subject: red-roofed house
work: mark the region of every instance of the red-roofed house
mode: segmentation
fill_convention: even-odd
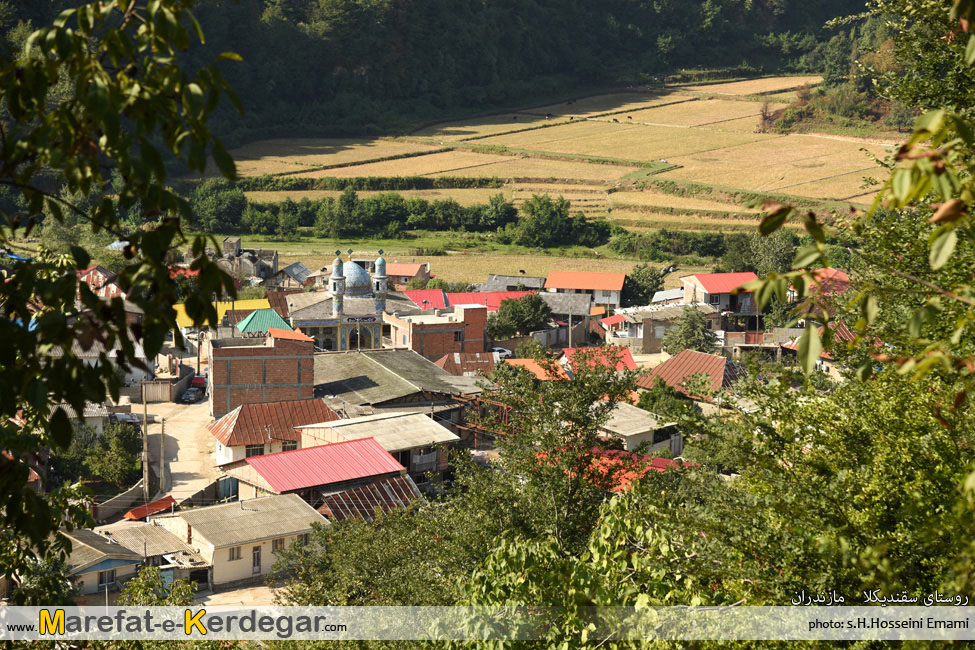
[[[754,272],[743,272],[741,273],[702,273],[682,277],[683,293],[682,303],[687,304],[708,304],[721,311],[730,311],[740,313],[755,313],[755,306],[750,293],[734,295],[732,293],[735,289],[747,283],[759,279]]]
[[[538,361],[530,358],[517,358],[515,359],[504,359],[503,363],[518,367],[524,368],[533,374],[542,381],[570,379],[564,367],[560,364],[556,364],[551,371],[542,367]]]
[[[486,375],[493,371],[499,359],[499,352],[476,352],[466,353],[454,352],[444,356],[433,362],[438,366],[453,375],[458,376],[478,376],[482,373]]]
[[[621,294],[626,275],[622,273],[559,271],[551,271],[546,281],[545,287],[547,291],[559,293],[584,293],[592,296],[593,305],[603,305],[608,309],[619,309],[621,302]]]
[[[79,281],[86,283],[94,294],[103,298],[126,297],[116,281],[117,273],[100,266],[93,266],[86,269],[76,271]]]
[[[495,291],[493,292],[449,293],[446,294],[447,298],[447,304],[452,306],[476,304],[485,306],[489,312],[494,312],[498,310],[502,301],[510,299],[519,299],[536,292],[532,291]]]
[[[711,392],[730,387],[735,380],[745,376],[744,370],[739,364],[719,355],[709,354],[691,350],[685,350],[653,368],[649,374],[637,380],[637,387],[650,390],[658,378],[675,389],[687,395],[693,399],[711,401],[709,396],[691,394],[684,388],[684,383],[696,375],[704,374],[708,381],[707,387]]]
[[[406,290],[402,292],[421,309],[425,310],[430,309],[445,309],[448,305],[446,294],[443,290],[437,289],[424,289],[420,290]]]
[[[405,474],[406,468],[401,464],[373,438],[364,438],[242,459],[221,468],[225,473],[239,481],[239,498],[243,500],[268,495],[296,493],[313,506],[321,500],[320,491],[333,492],[384,477],[393,477]]]
[[[263,403],[250,403],[239,406],[208,426],[209,430],[216,440],[216,465],[223,465],[249,457],[296,449],[301,445],[301,435],[294,427],[339,419],[338,415],[320,400],[310,399]]]
[[[575,364],[573,360],[580,353],[591,356],[588,364],[593,367],[597,364],[607,367],[614,363],[616,371],[636,370],[637,367],[629,349],[625,347],[618,346],[610,348],[564,348],[562,362],[567,365],[573,371]]]
[[[386,265],[386,273],[389,279],[389,283],[397,290],[401,290],[405,289],[407,283],[416,278],[420,278],[425,282],[430,279],[430,275],[429,266],[424,263],[408,263],[388,262]]]
[[[822,350],[816,363],[816,369],[826,373],[835,380],[842,380],[841,368],[836,362],[833,356],[826,350]],[[846,344],[856,340],[856,334],[844,322],[832,320],[829,324],[835,343]],[[798,337],[781,345],[782,349],[795,353],[798,353]],[[819,325],[816,331],[822,339],[823,332],[823,326]],[[876,339],[873,344],[877,346],[883,345],[880,340]]]

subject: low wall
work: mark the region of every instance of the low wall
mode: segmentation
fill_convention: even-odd
[[[123,514],[134,507],[143,503],[144,499],[143,481],[141,478],[135,485],[124,492],[100,504],[93,505],[91,509],[93,518],[98,524],[107,523],[111,520],[120,518]]]

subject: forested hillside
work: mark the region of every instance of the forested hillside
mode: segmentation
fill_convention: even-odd
[[[193,48],[190,64],[206,62],[222,51],[237,51],[245,61],[225,64],[225,75],[248,109],[242,118],[224,105],[214,125],[230,144],[250,137],[300,132],[304,135],[382,132],[453,112],[483,110],[588,87],[632,83],[690,68],[805,71],[821,69],[823,45],[834,33],[822,27],[827,20],[863,10],[863,1],[851,0],[655,0],[202,0],[193,6],[207,39],[206,46]],[[79,4],[73,0],[24,3],[7,0],[0,2],[0,27],[9,47],[17,47],[29,33],[26,22],[36,27],[50,22],[63,7]]]

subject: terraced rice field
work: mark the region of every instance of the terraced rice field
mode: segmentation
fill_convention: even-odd
[[[610,204],[614,207],[621,206],[641,206],[696,210],[736,213],[758,212],[755,210],[731,203],[709,200],[691,196],[686,197],[660,192],[646,190],[642,191],[619,191],[608,195]]]
[[[698,127],[715,125],[720,126],[728,122],[744,118],[754,118],[757,126],[762,104],[755,102],[751,102],[723,99],[707,99],[653,108],[643,109],[615,116],[621,121],[625,119],[629,122],[678,126]],[[770,107],[772,111],[784,107],[781,103]]]
[[[697,85],[683,87],[683,89],[709,93],[736,95],[761,94],[794,89],[806,84],[813,85],[820,83],[823,79],[818,75],[809,75],[807,76],[772,77],[723,83]]]
[[[430,201],[452,199],[464,206],[488,203],[492,197],[501,194],[508,200],[513,200],[515,192],[511,186],[502,188],[458,189],[404,190],[400,190],[395,193],[407,198],[420,198]],[[290,199],[296,202],[306,198],[310,200],[320,200],[326,198],[338,198],[342,192],[325,190],[312,190],[308,191],[273,191],[245,192],[245,196],[251,201],[259,203],[275,203]],[[384,193],[380,191],[357,191],[358,198],[364,198]]]
[[[254,142],[230,151],[236,162],[238,174],[244,176],[298,172],[323,165],[331,165],[370,160],[391,156],[438,150],[438,146],[384,139],[368,141],[351,139],[313,139],[277,139]]]

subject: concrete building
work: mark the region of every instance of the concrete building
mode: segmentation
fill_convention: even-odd
[[[66,564],[69,579],[75,584],[82,595],[118,590],[123,583],[136,575],[143,563],[143,556],[91,530],[77,529],[72,531],[61,531],[71,541],[72,549]]]
[[[683,439],[675,423],[659,420],[654,415],[643,409],[625,402],[619,402],[615,406],[608,419],[599,429],[606,439],[619,439],[625,451],[635,451],[639,448],[645,454],[667,452],[673,457],[681,455],[683,448]]]
[[[327,520],[296,494],[284,494],[213,506],[196,508],[154,518],[153,523],[163,526],[199,554],[209,565],[208,582],[210,586],[228,587],[234,584],[255,581],[271,571],[278,551],[297,543],[307,543],[313,524],[326,524]]]
[[[263,403],[247,403],[237,407],[209,425],[208,429],[215,439],[216,464],[220,466],[249,457],[297,449],[301,446],[301,435],[294,427],[338,419],[338,415],[317,398]]]
[[[485,331],[487,319],[487,307],[480,305],[458,305],[447,310],[432,310],[419,314],[401,315],[384,313],[384,323],[389,326],[389,339],[392,347],[404,347],[410,349],[427,358],[435,359],[451,353],[468,353],[483,352],[485,348]]]
[[[222,255],[215,261],[222,270],[235,277],[243,276],[248,277],[252,276],[262,279],[267,279],[278,272],[278,254],[276,250],[253,249],[242,249],[241,237],[226,237],[222,244]]]
[[[711,330],[720,330],[720,314],[716,308],[708,304],[689,305],[661,303],[659,304],[619,309],[614,316],[601,320],[607,327],[605,338],[607,344],[624,346],[639,354],[661,353],[664,336],[676,324],[677,319],[682,316],[686,308],[693,308],[703,312]]]
[[[490,274],[487,282],[477,285],[477,290],[483,292],[528,290],[542,290],[545,285],[545,278],[532,276],[520,275],[516,276],[508,275]]]
[[[593,305],[603,306],[608,310],[613,310],[619,308],[621,304],[621,294],[626,275],[622,273],[559,271],[551,271],[546,281],[545,288],[548,292],[563,293],[577,293],[591,296]]]
[[[735,294],[731,293],[743,285],[758,279],[756,274],[751,271],[741,273],[703,273],[686,276],[681,278],[683,292],[682,297],[682,304],[708,304],[720,311],[733,311],[743,313],[755,313],[755,306],[750,293]]]
[[[242,404],[307,399],[314,397],[314,343],[310,338],[298,332],[271,330],[267,338],[251,338],[211,339],[207,341],[210,375],[209,405],[211,415],[217,419]]]
[[[189,580],[206,584],[209,566],[202,556],[171,532],[162,526],[142,521],[124,521],[100,527],[94,529],[97,533],[135,553],[144,559],[144,565],[158,567],[165,582],[180,579]]]

